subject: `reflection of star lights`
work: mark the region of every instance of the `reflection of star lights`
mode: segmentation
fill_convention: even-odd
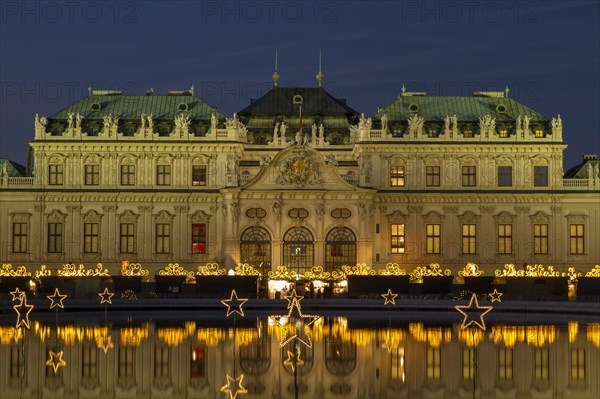
[[[114,347],[113,342],[112,344],[112,339],[111,335],[108,335],[98,338],[97,342],[97,346],[98,348],[103,350],[106,355],[108,351],[108,350]]]
[[[488,294],[491,300],[491,302],[501,302],[501,297],[503,293],[497,291],[496,287],[493,292]]]
[[[66,294],[60,294],[60,293],[57,287],[52,295],[47,296],[47,298],[51,301],[50,308],[51,309],[52,309],[58,306],[59,307],[64,309],[63,300],[68,297],[67,296]]]
[[[106,303],[111,304],[112,304],[112,299],[111,299],[114,295],[114,293],[112,293],[108,292],[108,288],[105,288],[104,292],[98,294],[98,295],[101,299],[100,304]]]
[[[51,358],[46,361],[46,366],[50,366],[53,368],[55,375],[58,371],[59,367],[64,366],[62,367],[66,366],[66,362],[62,359],[63,354],[63,350],[56,353],[52,351],[49,351],[50,357]]]
[[[33,309],[35,305],[28,305],[27,302],[26,294],[22,292],[20,300],[20,304],[13,306],[13,309],[17,312],[18,318],[15,327],[18,328],[22,325],[29,330],[30,327],[29,314]]]
[[[282,328],[282,334],[280,344],[281,349],[289,342],[295,338],[308,347],[312,347],[312,341],[310,335],[310,326],[318,320],[321,316],[309,315],[305,315],[302,313],[301,306],[297,298],[295,289],[286,299],[290,302],[288,314],[285,316],[272,316],[276,320]],[[288,337],[288,330],[295,330],[297,332]],[[295,324],[298,322],[302,323],[299,325]],[[286,319],[286,323],[282,321]],[[287,327],[291,325],[291,329]]]
[[[476,294],[472,294],[471,299],[468,306],[455,306],[455,309],[465,316],[462,323],[461,328],[464,330],[472,324],[474,324],[483,330],[486,330],[485,322],[484,321],[483,316],[492,310],[494,306],[479,306]],[[478,319],[473,315],[478,315]],[[473,307],[473,301],[476,304]]]
[[[237,313],[243,317],[244,317],[244,313],[242,308],[243,304],[247,302],[249,298],[238,298],[236,291],[232,290],[230,298],[226,300],[221,300],[221,303],[227,307],[227,313],[226,317],[230,316],[233,313]]]
[[[290,367],[293,373],[294,372],[296,367],[300,366],[304,364],[303,360],[301,360],[300,356],[300,352],[297,353],[297,355],[292,352],[288,350],[287,353],[288,358],[283,362],[284,366],[290,366]]]
[[[247,390],[242,386],[242,381],[245,375],[241,374],[239,377],[235,378],[230,376],[231,375],[226,375],[227,381],[225,385],[220,388],[221,392],[228,393],[231,399],[235,399],[238,394],[246,394]]]
[[[381,294],[381,295],[384,299],[385,300],[384,305],[392,304],[395,305],[395,298],[399,295],[397,294],[392,293],[391,289],[388,289],[387,293],[385,294]]]
[[[16,290],[9,293],[12,295],[12,301],[19,301],[24,293],[20,291],[18,287],[15,289]]]

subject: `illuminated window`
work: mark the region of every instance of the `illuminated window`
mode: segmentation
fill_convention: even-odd
[[[85,180],[84,178],[85,185],[99,185],[99,173],[100,175],[99,165],[95,164],[93,165],[85,165],[84,170],[85,176]]]
[[[84,253],[98,253],[99,237],[99,223],[84,223]]]
[[[48,184],[51,185],[63,185],[63,165],[49,165],[48,174]]]
[[[241,259],[242,263],[246,263],[251,265],[260,271],[264,275],[271,270],[271,237],[267,230],[261,227],[256,226],[250,227],[243,232],[240,239]]]
[[[169,348],[164,346],[156,346],[154,352],[154,378],[169,378]]]
[[[201,378],[205,377],[205,347],[192,347],[191,356],[191,369],[190,367],[191,378]]]
[[[206,253],[206,224],[202,223],[203,224],[192,224],[192,253],[199,253],[203,254]]]
[[[122,378],[126,378],[133,377],[134,365],[134,347],[129,347],[121,346],[118,350],[119,361],[118,366],[118,377]]]
[[[195,186],[206,186],[207,184],[207,167],[204,165],[192,165],[192,185]]]
[[[12,223],[12,253],[27,253],[27,223]]]
[[[401,187],[405,186],[405,171],[404,166],[390,166],[390,185],[393,187]]]
[[[441,224],[426,224],[426,254],[440,254],[441,234]]]
[[[405,382],[405,364],[404,347],[397,348],[393,348],[390,352],[391,362],[390,373],[390,377],[392,381],[399,381],[403,383]]]
[[[120,253],[134,253],[135,246],[134,243],[134,223],[120,223]]]
[[[135,185],[135,165],[121,165],[121,169],[120,178],[121,185],[128,186]]]
[[[427,368],[427,379],[432,380],[441,379],[441,353],[440,348],[433,348],[429,347],[427,350],[427,357],[426,361],[427,365],[426,370]]]
[[[498,180],[498,186],[501,187],[508,187],[512,186],[512,166],[498,166],[497,172]]]
[[[509,136],[508,130],[506,129],[503,129],[499,130],[499,137],[502,138],[508,138]]]
[[[513,352],[511,348],[499,348],[498,353],[498,362],[499,378],[502,380],[512,380],[513,376]]]
[[[405,233],[404,224],[391,224],[390,228],[391,232],[391,253],[396,254],[401,254],[405,253]]]
[[[472,187],[476,186],[476,166],[463,166],[462,169],[462,186],[465,187]]]
[[[327,235],[326,240],[326,251],[325,270],[333,270],[344,265],[356,265],[356,238],[354,234],[350,229],[343,227],[333,228]]]
[[[512,224],[498,224],[498,254],[512,254]]]
[[[303,273],[309,270],[314,264],[314,241],[312,233],[307,229],[303,227],[293,227],[286,232],[284,236],[283,255],[284,264],[288,266],[288,270],[292,270],[298,273]]]
[[[571,350],[571,379],[577,381],[585,381],[586,377],[585,354],[585,349],[581,348],[575,348]]]
[[[61,253],[62,251],[63,234],[62,231],[63,223],[48,223],[48,253]]]
[[[543,138],[545,137],[545,133],[543,129],[536,129],[535,132],[535,137],[538,138]]]
[[[570,230],[570,249],[569,254],[584,254],[584,224],[570,224],[569,228]]]
[[[548,224],[534,224],[534,254],[548,254]]]
[[[163,254],[170,253],[170,240],[171,236],[170,231],[170,224],[166,223],[157,223],[156,228],[155,243],[156,253]]]
[[[171,184],[171,166],[169,165],[157,165],[156,174],[156,184],[160,186],[170,186]]]
[[[474,136],[473,130],[469,129],[463,131],[463,137],[466,138],[473,138]]]
[[[462,254],[476,254],[476,224],[462,224]]]
[[[431,187],[439,187],[440,185],[440,166],[426,166],[426,186]]]
[[[548,185],[548,166],[534,166],[534,186],[543,187],[547,187]]]
[[[470,380],[474,378],[475,372],[475,349],[466,347],[463,348],[462,361],[463,369],[462,374],[464,380]]]
[[[535,348],[535,379],[538,381],[549,381],[549,352],[548,348]]]

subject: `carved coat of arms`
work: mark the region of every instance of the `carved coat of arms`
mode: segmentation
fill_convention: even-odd
[[[296,187],[302,187],[306,185],[321,184],[323,180],[320,175],[319,166],[315,159],[306,152],[302,151],[300,152],[295,152],[281,161],[278,170],[279,173],[275,181],[280,184],[290,184]]]

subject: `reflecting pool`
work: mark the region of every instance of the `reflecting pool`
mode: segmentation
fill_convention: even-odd
[[[191,313],[187,310],[184,318],[173,312],[137,312],[135,317],[99,312],[92,314],[47,314],[31,321],[29,329],[15,327],[5,314],[0,320],[0,398],[251,398],[574,398],[599,398],[600,364],[600,323],[578,320],[546,323],[504,322],[497,319],[489,323],[485,331],[478,328],[461,329],[461,315],[448,315],[436,321],[407,321],[380,311],[369,317],[338,316],[331,313],[301,325],[298,318],[240,315],[225,318],[222,312],[211,311]]]

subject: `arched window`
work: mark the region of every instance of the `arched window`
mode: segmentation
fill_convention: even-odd
[[[271,268],[271,238],[267,230],[261,227],[254,226],[246,229],[241,236],[241,262],[250,264],[255,268],[260,271],[263,276],[265,276]]]
[[[349,229],[345,227],[339,227],[331,230],[326,237],[326,252],[325,269],[329,271],[339,268],[343,265],[356,265],[356,239],[354,233]]]
[[[327,337],[325,343],[325,361],[327,370],[336,376],[347,376],[356,368],[356,347],[355,343],[343,341],[340,337]]]
[[[293,227],[286,232],[284,236],[283,255],[283,261],[288,270],[297,272],[299,274],[306,272],[313,266],[314,260],[314,245],[312,232],[303,227]]]
[[[239,356],[240,366],[243,372],[252,376],[259,376],[265,374],[269,369],[271,362],[271,336],[266,333],[267,326],[265,320],[260,320],[258,328],[263,330],[256,341],[252,342],[247,345],[243,345],[239,347]]]

